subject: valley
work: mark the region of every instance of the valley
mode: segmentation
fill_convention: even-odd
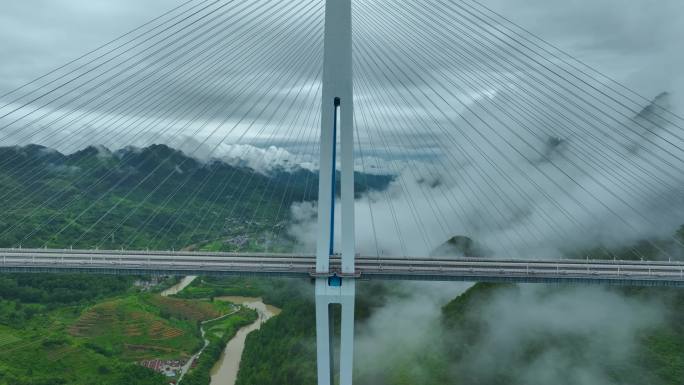
[[[238,385],[312,385],[316,384],[313,286],[309,281],[204,277],[150,278],[53,275],[1,275],[0,280],[0,385],[163,385],[175,382],[191,385],[234,383]],[[517,285],[426,285],[361,282],[356,307],[357,335],[360,339],[355,383],[363,385],[453,384],[500,385],[544,385],[543,379],[562,384],[630,384],[680,385],[684,374],[684,296],[675,290],[564,287]],[[68,156],[37,147],[0,149],[0,158],[33,157],[31,175],[41,175],[28,181],[21,164],[2,163],[0,192],[22,203],[3,206],[0,246],[147,248],[225,251],[290,251],[297,241],[284,230],[292,217],[268,194],[287,180],[297,182],[272,195],[289,197],[285,204],[315,198],[310,186],[316,176],[306,170],[278,171],[268,175],[218,162],[201,164],[163,145],[145,149],[112,151],[93,147]],[[682,254],[676,242],[659,240],[610,251],[628,260],[636,249],[647,258],[658,258],[660,247]],[[229,203],[239,200],[243,184],[217,183],[189,174],[206,176],[210,167],[225,181],[233,174],[243,174],[259,193],[228,210]],[[479,243],[458,235],[433,251],[442,255],[469,255],[478,253]],[[170,180],[155,175],[147,181],[134,171],[160,168],[172,173],[179,164],[191,167]],[[563,314],[567,310],[582,313],[582,300],[594,310],[593,315],[575,319]],[[370,188],[382,190],[392,181],[392,177],[372,176]],[[100,226],[90,229],[78,222],[84,216],[101,218]],[[600,259],[606,249],[576,251]],[[179,191],[171,200],[156,194],[161,189]],[[212,188],[197,195],[191,187],[203,184]],[[551,364],[556,356],[566,357],[568,364]],[[433,293],[437,302],[418,296],[420,292]],[[529,327],[542,331],[537,337],[524,333]],[[246,215],[258,207],[263,213],[262,218]],[[554,369],[550,372],[538,372],[538,365]],[[684,241],[684,227],[674,235]],[[132,186],[139,186],[132,196],[126,191]],[[576,331],[569,326],[589,325]],[[538,303],[552,310],[545,313]]]

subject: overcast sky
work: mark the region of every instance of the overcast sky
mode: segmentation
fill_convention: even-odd
[[[573,87],[543,80],[549,90],[537,90],[534,78],[540,74],[523,68],[505,68],[505,60],[525,59],[509,49],[510,42],[495,27],[484,27],[480,40],[467,38],[471,27],[458,19],[456,6],[470,1],[424,0],[397,3],[384,0],[357,0],[354,10],[356,117],[367,167],[389,168],[406,178],[392,195],[405,202],[420,201],[418,207],[402,206],[403,223],[422,222],[415,213],[426,213],[427,220],[406,233],[440,234],[409,252],[424,253],[449,234],[481,232],[477,238],[510,244],[527,251],[531,242],[561,248],[576,241],[558,234],[572,234],[586,238],[586,228],[611,228],[595,236],[598,243],[621,242],[627,232],[631,238],[669,233],[680,224],[676,215],[657,228],[642,220],[642,212],[655,216],[684,209],[684,205],[662,205],[663,197],[676,196],[682,183],[679,128],[659,121],[657,116],[633,117],[662,91],[671,94],[658,102],[681,113],[684,59],[680,38],[684,35],[684,6],[680,0],[483,0],[486,5],[647,98],[625,106],[600,94],[604,86],[577,97]],[[161,58],[148,58],[130,72],[149,81],[135,80],[120,93],[114,80],[104,83],[113,89],[97,97],[108,102],[81,104],[92,96],[75,89],[78,100],[42,106],[43,100],[23,106],[31,96],[4,107],[11,98],[0,101],[0,114],[22,107],[0,121],[0,145],[35,142],[70,152],[94,143],[112,148],[165,141],[197,157],[250,158],[255,169],[287,158],[292,163],[315,164],[320,82],[322,1],[225,1],[216,2],[216,28],[228,31],[228,37],[207,45],[207,50],[224,48],[206,59],[200,54],[183,55],[196,42],[186,41],[168,49],[168,63],[187,63],[183,73],[167,73]],[[175,0],[27,0],[6,2],[0,15],[0,95],[181,4]],[[222,70],[209,70],[213,58],[226,53]],[[567,208],[566,218],[546,219],[559,207]],[[105,68],[116,72],[134,59],[125,60]],[[590,225],[579,231],[571,218]],[[493,52],[480,44],[494,38]],[[246,144],[262,146],[254,152]],[[473,178],[471,187],[460,183]],[[588,207],[577,207],[577,198]],[[520,110],[534,113],[518,116]]]
[[[663,79],[682,66],[681,38],[684,27],[684,5],[679,0],[633,0],[629,1],[613,0],[482,0],[489,6],[605,72],[635,86],[645,94],[653,94],[671,86],[673,80],[681,81],[681,73],[673,79]],[[144,1],[124,0],[25,0],[6,2],[0,15],[0,75],[3,89],[12,84],[20,84],[88,51],[109,40],[182,3],[180,0],[148,0]]]
[[[684,83],[680,68],[684,67],[680,39],[684,34],[683,6],[679,0],[661,0],[656,3],[646,0],[623,1],[619,0],[549,0],[484,0],[485,4],[597,69],[651,99],[665,90],[672,93],[672,108],[679,109],[679,95]],[[0,16],[0,95],[98,46],[183,3],[179,0],[118,1],[98,0],[28,0],[7,2]],[[368,46],[369,36],[379,42],[396,35],[394,28],[380,23],[376,15],[382,15],[381,0],[358,1],[358,9],[375,11],[374,20],[363,25],[359,16],[355,18],[358,44]],[[317,81],[316,61],[311,68],[300,65],[291,66],[306,73],[292,81],[292,88]],[[315,89],[305,89],[293,103],[302,108],[318,97]],[[377,95],[364,95],[362,84],[357,86],[357,99],[360,106],[365,102],[377,106],[382,103]],[[176,91],[186,93],[187,101],[201,93],[196,88],[182,86],[177,80]],[[228,14],[251,3],[262,4],[263,0],[235,2],[225,9]],[[169,106],[149,108],[147,113],[162,113],[167,118],[177,110]],[[277,133],[265,143],[274,144],[291,143],[284,133]],[[261,41],[255,50],[292,49],[281,42],[271,47]],[[235,107],[234,93],[221,94],[211,96]],[[319,7],[305,24],[319,24],[322,14]],[[249,70],[255,73],[267,67],[266,60],[251,65]],[[480,92],[494,92],[483,88],[466,87],[469,98]],[[258,94],[269,94],[265,86],[259,86],[242,97]],[[304,11],[292,12],[292,23],[302,23]],[[233,120],[245,110],[236,108],[228,113]],[[297,122],[313,121],[302,114]],[[396,89],[398,84],[391,78],[389,87]],[[380,85],[383,80],[379,75],[373,79]],[[285,86],[278,90],[284,95],[289,88]],[[256,14],[265,13],[266,7],[256,10]],[[389,21],[397,17],[384,12]],[[304,35],[304,27],[295,29]],[[458,64],[448,70],[458,71]],[[312,50],[300,47],[302,53]],[[310,135],[308,128],[302,137]],[[438,0],[426,4],[439,4]],[[363,71],[370,67],[361,65]]]
[[[575,0],[571,1],[551,0],[484,0],[485,4],[599,70],[651,99],[664,90],[673,93],[674,108],[678,108],[680,91],[684,82],[680,68],[684,67],[684,60],[680,40],[684,33],[684,7],[679,0],[661,0],[656,2],[645,0]],[[0,17],[0,95],[122,34],[180,4],[182,0],[148,0],[143,2],[128,0],[28,0],[7,2]],[[357,34],[371,34],[381,41],[384,35],[394,36],[395,31],[374,21],[372,26],[362,24],[357,16]],[[382,14],[381,1],[365,0],[357,7]],[[357,86],[357,99],[361,102],[364,98],[361,87]],[[313,100],[316,93],[299,97],[303,101]],[[303,12],[299,12],[292,22],[301,22]],[[313,81],[317,74],[306,73]],[[321,12],[313,14],[320,22]],[[185,89],[189,97],[194,95],[191,90]],[[264,86],[256,92],[267,93]],[[257,71],[259,66],[255,65],[249,70]],[[359,36],[359,44],[363,44],[364,39]],[[162,113],[169,114],[168,109],[162,109]],[[387,13],[388,19],[397,18]],[[262,14],[266,8],[256,11]],[[300,78],[296,84],[304,84]]]

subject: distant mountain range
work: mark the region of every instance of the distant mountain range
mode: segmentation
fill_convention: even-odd
[[[270,246],[276,248],[288,248],[287,234],[283,229],[290,219],[291,203],[317,200],[318,174],[306,169],[274,169],[265,173],[219,161],[203,162],[165,145],[155,145],[144,148],[126,148],[114,151],[101,147],[92,146],[68,155],[42,146],[0,147],[0,247],[40,247],[169,248],[207,248],[217,250]],[[385,189],[394,177],[386,175],[357,174],[356,189],[358,195],[368,190]]]

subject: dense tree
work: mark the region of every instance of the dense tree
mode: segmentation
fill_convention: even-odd
[[[0,276],[0,298],[7,300],[13,300],[24,303],[57,304],[75,304],[84,301],[90,301],[124,292],[131,287],[135,278],[123,276],[62,275],[37,274],[17,274]]]

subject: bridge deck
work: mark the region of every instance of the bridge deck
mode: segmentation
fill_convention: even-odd
[[[684,287],[684,266],[683,262],[649,261],[563,260],[517,260],[430,258],[394,258],[358,257],[356,278],[374,280],[467,281],[476,282],[563,283]],[[315,257],[310,255],[255,253],[226,253],[190,252],[79,250],[26,249],[0,249],[0,272],[28,273],[35,272],[55,273],[59,272],[99,274],[164,275],[226,275],[306,278],[329,275],[340,271],[340,259],[334,256],[331,265],[331,273],[316,273]]]

